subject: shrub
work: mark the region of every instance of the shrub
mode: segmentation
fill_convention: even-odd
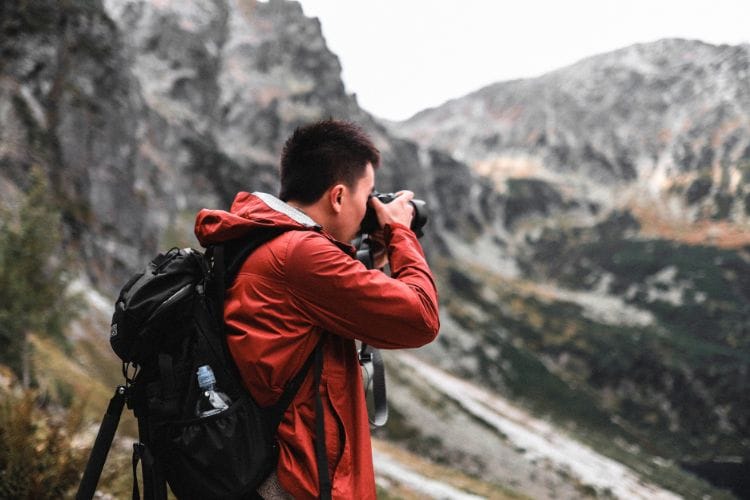
[[[80,412],[48,409],[41,404],[35,391],[26,390],[18,393],[0,392],[0,494],[0,498],[29,499],[55,499],[71,497],[77,485],[87,457],[84,450],[75,449],[72,445],[71,438],[75,429],[81,425]]]

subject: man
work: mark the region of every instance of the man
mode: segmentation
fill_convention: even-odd
[[[277,480],[284,498],[317,498],[320,494],[315,448],[315,390],[323,397],[326,453],[333,498],[376,498],[368,418],[354,339],[378,348],[415,348],[434,340],[439,328],[437,290],[418,240],[409,227],[413,216],[412,193],[405,191],[387,205],[370,196],[381,156],[372,142],[355,124],[328,119],[296,130],[286,143],[281,158],[281,187],[279,199],[267,194],[238,193],[230,212],[202,210],[196,222],[196,233],[203,246],[237,238],[272,227],[288,230],[255,251],[244,263],[226,296],[224,313],[230,349],[248,390],[261,406],[275,404],[287,383],[302,367],[322,337],[323,345],[323,368],[321,382],[316,388],[311,369],[278,427],[279,457],[276,473],[264,486],[263,495]],[[379,236],[391,268],[391,278],[379,270],[369,270],[355,258],[350,241],[356,236],[369,202],[374,209],[381,227]]]

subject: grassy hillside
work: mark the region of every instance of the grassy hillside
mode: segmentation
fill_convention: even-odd
[[[747,368],[750,358],[750,248],[726,249],[705,245],[691,245],[660,239],[626,239],[618,230],[622,223],[611,219],[597,227],[576,233],[547,230],[534,245],[536,254],[528,259],[526,266],[537,278],[550,279],[567,289],[596,292],[621,298],[626,305],[651,316],[652,322],[637,327],[616,325],[603,326],[580,320],[579,326],[589,340],[576,344],[566,343],[565,351],[586,360],[586,382],[599,391],[610,390],[617,394],[617,412],[650,434],[659,435],[669,449],[700,461],[718,455],[742,455],[750,440],[750,394],[747,390],[750,380]],[[571,315],[562,308],[552,313],[563,318]],[[549,352],[549,347],[537,346],[535,350]]]
[[[615,213],[594,227],[552,226],[529,234],[519,264],[525,279],[506,279],[477,264],[446,262],[440,269],[445,309],[464,330],[481,339],[467,348],[460,338],[440,337],[439,342],[458,359],[473,358],[479,368],[459,368],[459,374],[525,403],[536,414],[549,416],[598,450],[626,464],[657,483],[690,497],[716,493],[709,485],[688,474],[681,467],[725,457],[746,462],[750,436],[750,397],[747,367],[750,360],[750,247],[724,247],[643,236],[639,222],[628,213]]]

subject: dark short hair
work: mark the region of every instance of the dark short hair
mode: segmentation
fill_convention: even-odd
[[[314,203],[331,187],[340,182],[352,187],[362,176],[368,163],[377,168],[380,162],[380,153],[371,140],[360,127],[350,122],[328,119],[297,128],[285,144],[281,155],[280,170],[281,185],[279,198],[284,201],[294,200],[305,204]]]

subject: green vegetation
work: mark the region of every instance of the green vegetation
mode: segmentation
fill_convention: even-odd
[[[638,339],[638,352],[652,352],[653,361],[645,362],[646,366],[662,365],[678,375],[673,385],[687,385],[688,391],[701,392],[698,386],[703,385],[714,398],[705,401],[703,410],[712,413],[709,408],[725,404],[735,409],[731,423],[739,436],[750,437],[750,417],[738,410],[750,406],[749,396],[743,388],[750,382],[745,368],[750,359],[750,263],[745,252],[706,246],[692,246],[664,240],[635,240],[622,237],[601,237],[602,230],[597,228],[578,236],[549,231],[536,245],[537,255],[527,261],[540,279],[546,276],[568,288],[577,289],[593,289],[606,279],[608,292],[653,315],[657,321],[653,327],[638,329],[627,334]],[[679,406],[689,406],[690,402],[679,397],[669,397]]]
[[[52,198],[42,171],[36,168],[32,173],[31,185],[19,208],[17,218],[5,209],[0,216],[0,363],[7,365],[23,379],[24,385],[28,387],[31,382],[28,335],[32,332],[64,342],[63,327],[75,316],[78,300],[66,292],[70,277],[66,271],[66,260],[61,248],[61,225],[59,213],[51,202]]]
[[[479,372],[461,374],[523,403],[536,414],[543,414],[601,453],[631,467],[647,479],[690,498],[717,494],[716,489],[679,468],[681,460],[707,460],[715,454],[741,456],[747,441],[747,373],[743,372],[750,356],[747,345],[748,305],[746,279],[750,272],[740,253],[705,247],[687,247],[666,241],[627,241],[610,228],[593,234],[551,234],[535,249],[558,256],[553,260],[533,259],[539,277],[552,275],[569,288],[586,289],[596,286],[606,273],[610,290],[642,310],[650,311],[656,321],[644,327],[610,324],[588,318],[580,305],[535,292],[535,288],[498,279],[481,270],[450,265],[438,271],[440,277],[452,286],[443,288],[444,309],[465,329],[483,338],[477,348],[455,355],[470,356],[479,361]],[[660,295],[650,295],[647,285],[664,294],[679,286],[683,291],[681,301],[671,302]],[[662,282],[658,274],[668,267],[674,268]]]
[[[5,11],[0,18],[0,33],[7,34],[11,38],[21,33],[28,35],[43,33],[55,32],[60,29],[61,22],[80,16],[90,17],[97,16],[104,18],[102,10],[98,3],[87,0],[19,0],[14,2],[9,2],[2,7]]]
[[[70,321],[76,317],[80,306],[78,297],[66,293],[71,276],[67,272],[66,254],[62,249],[62,232],[60,216],[42,170],[36,167],[31,173],[28,189],[15,210],[4,208],[0,212],[0,368],[6,371],[5,378],[11,381],[10,388],[0,391],[0,498],[38,499],[70,497],[76,486],[87,457],[86,450],[71,445],[75,432],[80,432],[87,400],[82,396],[92,391],[91,382],[77,370],[71,354],[73,347],[66,342],[64,331]],[[51,352],[66,363],[51,362]],[[26,389],[18,389],[18,377]],[[82,381],[86,381],[86,387],[77,387]],[[44,370],[35,374],[34,367]]]
[[[508,179],[506,183],[508,188],[508,198],[505,205],[505,225],[510,227],[519,219],[530,214],[547,215],[557,208],[567,206],[559,192],[551,185],[544,181],[536,179]]]

